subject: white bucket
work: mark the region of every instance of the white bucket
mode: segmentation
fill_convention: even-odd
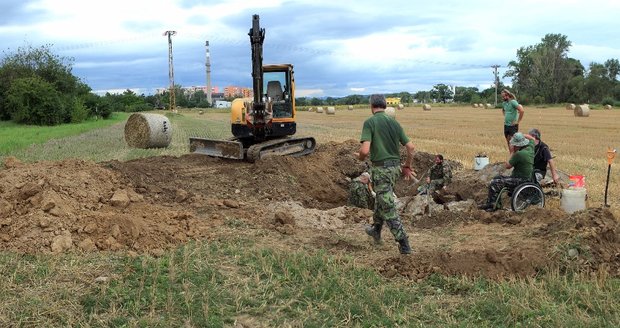
[[[586,202],[587,192],[585,188],[573,188],[571,189],[563,189],[561,197],[560,206],[562,209],[568,213],[572,213],[576,211],[586,209]]]
[[[485,166],[489,164],[489,158],[485,156],[476,156],[474,159],[474,170],[478,171],[479,170],[483,169]]]

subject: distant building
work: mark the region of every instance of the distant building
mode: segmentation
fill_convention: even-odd
[[[243,87],[233,86],[226,86],[228,87],[224,87],[224,97],[228,98],[243,97],[250,98],[248,97],[253,97],[252,89]]]
[[[387,97],[386,100],[387,105],[392,105],[396,106],[400,104],[401,102],[401,98],[399,97]]]
[[[214,107],[217,108],[230,108],[231,106],[231,102],[222,100],[215,100],[215,104]]]

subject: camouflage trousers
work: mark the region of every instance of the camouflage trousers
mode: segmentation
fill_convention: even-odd
[[[361,208],[372,209],[373,200],[367,185],[355,180],[351,182],[349,190],[349,200],[348,198],[349,205]]]
[[[433,191],[443,188],[443,183],[441,183],[436,180],[431,180],[430,184],[426,184],[420,185],[417,189],[418,193],[425,193],[429,192],[430,189],[431,193]]]
[[[382,226],[385,222],[396,240],[399,241],[407,237],[407,236],[397,211],[393,192],[395,183],[401,174],[399,165],[390,167],[372,167],[370,171],[373,184],[373,188],[376,193],[374,212],[373,219],[373,224]]]

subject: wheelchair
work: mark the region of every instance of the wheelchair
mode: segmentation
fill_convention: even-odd
[[[505,208],[506,196],[507,195],[509,200],[511,209],[516,212],[523,212],[527,207],[532,206],[543,208],[545,204],[545,196],[543,190],[536,177],[536,171],[535,171],[530,181],[527,181],[520,184],[513,188],[505,187],[501,189],[495,203],[495,208],[498,209]]]

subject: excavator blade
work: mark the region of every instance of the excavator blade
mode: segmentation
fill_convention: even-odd
[[[242,143],[237,141],[233,141],[201,138],[190,138],[190,153],[202,154],[210,156],[244,160],[244,151]]]

